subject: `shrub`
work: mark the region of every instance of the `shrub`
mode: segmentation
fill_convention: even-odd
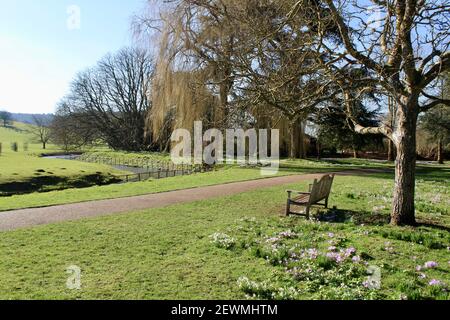
[[[11,142],[11,150],[14,152],[18,152],[18,144],[17,142],[13,142],[12,144]]]

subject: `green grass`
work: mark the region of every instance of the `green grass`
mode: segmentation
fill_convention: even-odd
[[[0,234],[0,299],[239,299],[255,295],[256,298],[337,299],[371,298],[390,299],[449,299],[448,294],[442,288],[427,285],[432,278],[449,284],[449,211],[449,188],[445,181],[434,181],[432,172],[427,172],[418,183],[418,218],[425,224],[415,229],[393,227],[385,224],[389,212],[392,176],[383,174],[366,177],[336,177],[330,204],[338,206],[339,212],[323,212],[336,217],[330,222],[308,222],[301,218],[288,218],[280,217],[286,197],[286,188],[306,189],[307,183],[263,189],[237,195],[156,209],[14,231]],[[313,249],[325,252],[331,239],[339,249],[354,247],[365,263],[381,268],[381,290],[367,290],[361,285],[366,276],[364,263],[354,265],[349,261],[340,266],[321,257],[314,260],[290,261],[289,268],[298,266],[296,278],[285,270],[286,266],[277,262],[290,250]],[[66,289],[66,268],[72,265],[80,266],[82,273],[82,290]],[[210,236],[217,232],[227,234],[233,245],[228,249],[221,247],[220,243],[212,243]],[[429,261],[438,261],[438,268],[423,271],[427,278],[422,280],[415,268]],[[267,240],[277,236],[283,238],[276,243],[275,251],[268,251]],[[314,273],[306,280],[302,274],[305,268],[314,268]],[[280,232],[290,230],[296,235],[291,238],[280,236]],[[440,174],[448,179],[448,173]]]
[[[226,167],[214,172],[200,173],[192,175],[174,177],[163,179],[102,186],[96,186],[87,188],[62,190],[43,193],[35,193],[24,195],[19,195],[8,197],[0,197],[0,211],[24,208],[39,207],[85,201],[116,198],[154,193],[205,186],[264,178],[261,174],[259,169],[251,169],[232,167]],[[281,172],[277,175],[284,175],[291,174],[291,172]]]
[[[112,158],[116,158],[125,162],[130,161],[140,160],[147,161],[170,161],[170,154],[163,153],[149,152],[131,152],[108,150],[94,150],[87,152],[83,155],[86,157]]]
[[[105,165],[55,159],[48,159],[40,157],[40,154],[46,152],[52,153],[62,151],[53,145],[48,145],[47,149],[43,150],[41,145],[35,141],[33,136],[30,132],[30,126],[22,123],[14,123],[12,128],[0,127],[0,141],[2,144],[2,152],[0,156],[0,193],[43,191],[73,187],[83,187],[95,184],[103,184],[113,180],[115,175],[125,173]],[[10,143],[17,142],[19,146],[18,152],[11,151]],[[25,142],[29,144],[27,152],[24,148]]]

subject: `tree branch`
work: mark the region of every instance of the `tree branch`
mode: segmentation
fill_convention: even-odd
[[[425,88],[442,73],[446,71],[446,70],[450,70],[450,51],[448,51],[440,55],[440,61],[436,63],[423,75],[423,79],[420,84],[421,88]]]
[[[355,58],[359,62],[369,68],[376,71],[381,74],[383,73],[383,67],[370,58],[364,55],[355,48],[350,38],[350,32],[348,27],[339,13],[332,0],[326,0],[331,12],[333,18],[338,27],[339,31],[345,47],[349,54]]]

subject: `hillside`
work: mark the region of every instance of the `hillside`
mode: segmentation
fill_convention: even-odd
[[[52,114],[31,114],[15,113],[11,113],[11,114],[13,121],[30,124],[34,124],[34,117],[36,117],[46,122],[50,122],[52,120],[53,116]]]
[[[0,127],[0,143],[2,143],[4,148],[9,148],[9,144],[13,142],[18,142],[16,143],[23,144],[24,142],[33,143],[33,136],[29,130],[30,130],[31,125],[19,122],[13,122],[11,126],[5,127]]]

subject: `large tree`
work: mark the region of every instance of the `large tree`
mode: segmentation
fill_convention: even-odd
[[[98,62],[96,66],[78,74],[72,83],[71,90],[67,97],[62,101],[60,110],[64,117],[71,117],[77,119],[76,123],[83,128],[83,132],[95,130],[96,135],[108,144],[111,148],[125,150],[144,150],[150,148],[150,138],[145,136],[145,119],[151,106],[149,98],[154,67],[153,60],[146,51],[134,48],[130,49],[126,48],[113,55],[108,55]]]
[[[426,112],[441,104],[450,104],[449,100],[443,99],[432,90],[439,75],[450,68],[449,40],[450,36],[450,2],[446,0],[382,0],[365,1],[353,0],[324,0],[321,5],[310,5],[311,1],[299,0],[294,10],[314,10],[319,14],[325,7],[330,14],[327,19],[323,19],[317,32],[321,34],[327,24],[338,26],[341,42],[321,41],[315,45],[316,51],[334,57],[321,63],[329,78],[333,80],[340,86],[347,110],[347,114],[351,120],[354,130],[359,133],[378,133],[384,135],[394,143],[397,152],[395,182],[391,223],[395,225],[412,225],[416,224],[414,203],[415,195],[416,140],[417,123],[419,114]],[[395,117],[395,126],[384,124],[374,127],[365,127],[358,122],[353,113],[355,101],[360,97],[349,94],[355,90],[359,91],[361,95],[368,91],[392,97],[396,105]],[[367,69],[367,77],[354,79],[346,75],[349,68]]]
[[[38,141],[42,144],[42,147],[45,151],[48,141],[49,143],[50,137],[50,123],[45,118],[36,116],[33,116],[33,126],[29,127],[31,132]]]

